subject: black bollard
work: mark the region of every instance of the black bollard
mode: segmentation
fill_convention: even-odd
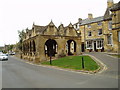
[[[82,56],[82,67],[84,70],[84,60]]]

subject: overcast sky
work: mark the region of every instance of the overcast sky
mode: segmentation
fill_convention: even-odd
[[[53,21],[56,26],[59,26],[62,22],[66,27],[70,22],[73,24],[77,22],[78,20],[78,18],[80,18],[84,19],[88,17],[88,13],[92,13],[93,15],[93,17],[103,16],[105,12],[107,5],[107,0],[0,0],[0,12],[1,10],[0,17],[0,46],[4,46],[6,44],[14,44],[19,41],[18,34],[18,30],[22,30],[27,28],[31,29],[33,22],[37,25],[48,25],[51,20]],[[120,1],[118,0],[114,0],[114,3],[118,3]]]

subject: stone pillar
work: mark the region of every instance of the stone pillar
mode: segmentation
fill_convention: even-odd
[[[76,54],[79,55],[81,54],[81,40],[79,39],[74,41],[76,41]]]
[[[62,37],[61,39],[57,40],[56,41],[58,45],[57,54],[57,56],[63,53],[66,54],[66,40]]]

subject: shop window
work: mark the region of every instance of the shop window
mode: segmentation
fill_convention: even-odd
[[[102,49],[103,47],[103,40],[98,40],[97,43],[97,49]]]
[[[88,49],[92,49],[92,41],[87,41],[86,44],[86,48]]]

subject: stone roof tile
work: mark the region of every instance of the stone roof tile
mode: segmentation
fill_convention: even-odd
[[[80,25],[90,24],[91,23],[98,22],[104,20],[103,16],[99,16],[101,17],[98,17],[90,19],[89,18],[85,19],[80,22]]]

